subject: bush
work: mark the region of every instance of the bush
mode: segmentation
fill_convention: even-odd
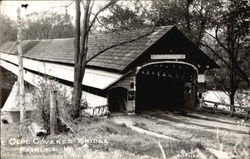
[[[45,79],[47,80],[41,81],[40,80],[38,85],[39,89],[35,88],[33,91],[32,103],[37,107],[37,111],[34,118],[36,122],[43,125],[48,131],[49,127],[49,120],[50,106],[49,108],[50,100],[50,91],[54,90],[56,89],[52,83],[49,83],[49,80]]]
[[[71,103],[71,99],[68,95],[72,94],[72,89],[69,87],[67,87],[71,89],[70,92],[66,93],[68,90],[64,86],[53,79],[49,78],[51,77],[44,76],[44,80],[39,81],[38,86],[39,87],[33,90],[33,94],[32,103],[37,107],[37,111],[34,116],[35,121],[41,124],[47,130],[49,130],[50,112],[50,92],[52,91],[56,91],[57,93],[57,109],[58,115],[66,121],[71,122],[73,122],[75,111],[81,111],[77,109],[79,109],[80,108],[75,108]],[[81,102],[83,103],[81,108],[80,109],[83,109],[85,105],[86,107],[86,102]]]

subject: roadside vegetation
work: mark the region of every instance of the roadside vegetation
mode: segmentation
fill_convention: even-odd
[[[59,139],[62,140],[71,140],[76,144],[56,145],[48,145],[44,144],[38,145],[32,143],[29,145],[22,145],[25,147],[35,147],[46,148],[51,147],[55,148],[59,150],[56,154],[58,156],[64,155],[66,153],[62,147],[64,146],[73,147],[75,152],[75,157],[85,155],[88,157],[88,151],[90,154],[93,152],[109,153],[108,158],[112,155],[113,152],[117,152],[118,158],[129,158],[127,157],[140,158],[142,155],[146,158],[161,158],[162,156],[161,151],[158,145],[158,141],[160,142],[168,158],[175,155],[179,154],[181,151],[190,152],[198,148],[204,150],[204,147],[199,143],[190,143],[186,141],[168,141],[159,139],[145,135],[142,135],[130,129],[123,125],[118,125],[109,119],[101,119],[81,118],[74,123],[75,125],[74,127],[77,133],[76,134],[68,133],[70,134],[62,133],[57,136],[48,136],[40,139],[48,140],[47,141]],[[1,130],[3,141],[8,142],[11,138],[15,138],[21,140],[33,140],[33,138],[30,134],[26,126],[32,121],[28,121],[27,125],[21,128],[20,128],[18,124],[10,125],[5,125]],[[17,156],[28,158],[34,154],[25,153],[20,154],[19,147],[21,145],[15,145],[13,146],[6,144],[2,150],[2,156],[8,156],[13,153]],[[82,143],[84,139],[97,140],[105,143],[90,143],[86,145]],[[47,157],[47,154],[40,154],[42,155]],[[95,158],[99,158],[97,155]]]
[[[74,118],[74,113],[75,111],[81,112],[81,110],[87,106],[86,102],[83,101],[85,100],[81,100],[81,107],[77,107],[78,108],[77,111],[75,106],[72,106],[71,101],[70,94],[72,94],[72,89],[68,89],[68,87],[65,87],[54,79],[48,76],[43,76],[43,80],[40,80],[37,85],[37,88],[34,87],[32,90],[32,95],[33,93],[32,100],[32,104],[37,108],[36,113],[33,113],[33,117],[34,121],[38,123],[42,126],[47,130],[49,130],[50,114],[50,94],[53,90],[54,91],[56,92],[57,108],[57,115],[69,122],[73,122]],[[60,125],[59,124],[58,129],[60,129]]]

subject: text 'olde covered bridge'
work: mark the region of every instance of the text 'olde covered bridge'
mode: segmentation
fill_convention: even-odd
[[[95,35],[90,35],[89,40],[88,59],[92,58],[87,66],[83,82],[85,95],[90,107],[103,105],[107,105],[111,112],[119,111],[126,112],[139,112],[143,110],[152,108],[173,110],[194,109],[196,105],[197,91],[200,85],[205,82],[205,71],[209,69],[218,68],[218,65],[181,33],[175,26],[157,27],[152,33],[147,34],[151,29],[147,29],[135,30],[127,32],[101,34]],[[23,41],[24,80],[36,86],[33,77],[45,74],[55,78],[60,82],[71,87],[73,83],[74,48],[73,39],[54,39],[34,41]],[[1,46],[0,51],[1,66],[16,74],[18,73],[18,69],[17,46],[16,42],[7,42]],[[98,52],[106,47],[120,43],[124,43],[105,51],[97,56]]]

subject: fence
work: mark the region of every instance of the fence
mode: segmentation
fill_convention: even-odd
[[[230,115],[242,115],[247,117],[245,118],[249,118],[250,111],[250,107],[246,106],[237,106],[224,103],[222,103],[211,101],[205,100],[201,100],[201,107],[207,109],[215,111],[213,112],[220,111],[230,113]],[[218,107],[221,106],[228,108],[227,110],[220,108]],[[207,105],[209,104],[210,106]],[[212,103],[212,108],[211,106]]]
[[[95,116],[104,116],[108,114],[108,109],[107,105],[103,105],[103,106],[94,107],[93,110],[93,114],[92,112],[93,116],[97,115]]]
[[[108,107],[107,105],[101,105],[103,106],[89,107],[83,110],[83,115],[86,116],[107,116],[109,114]]]

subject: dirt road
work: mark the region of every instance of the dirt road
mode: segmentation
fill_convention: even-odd
[[[144,112],[138,115],[134,116],[119,116],[115,117],[114,121],[120,121],[127,122],[143,129],[180,140],[184,140],[192,142],[199,142],[206,146],[206,147],[231,153],[244,153],[250,149],[250,126],[249,121],[238,119],[221,115],[217,115],[202,113],[191,113],[183,114],[176,112],[150,111],[148,112]]]

